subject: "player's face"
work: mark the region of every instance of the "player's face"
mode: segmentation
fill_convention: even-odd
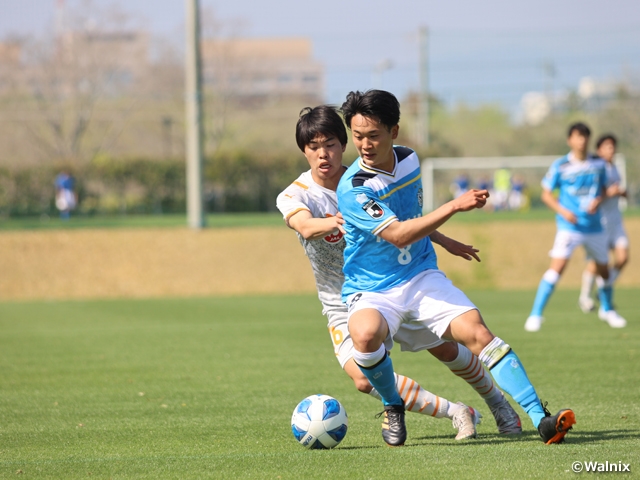
[[[573,152],[579,153],[583,155],[586,154],[588,145],[589,137],[585,136],[576,130],[574,130],[568,138],[567,143]]]
[[[392,172],[395,165],[393,150],[394,141],[398,135],[399,126],[397,125],[390,130],[376,119],[367,117],[357,114],[351,120],[351,127],[353,142],[364,164],[377,169]]]
[[[616,148],[614,142],[610,140],[605,140],[600,146],[597,151],[598,156],[602,158],[608,162],[612,161],[616,151]]]
[[[340,141],[334,136],[330,136],[318,135],[305,146],[304,154],[308,161],[311,169],[312,176],[317,183],[324,186],[328,186],[333,183],[337,183],[343,172],[342,163],[342,157],[347,145],[341,145]]]

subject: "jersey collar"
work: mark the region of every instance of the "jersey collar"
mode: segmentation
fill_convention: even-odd
[[[373,173],[386,175],[392,177],[394,177],[396,173],[398,165],[397,155],[394,148],[393,150],[394,158],[394,167],[392,172],[389,172],[371,167],[364,164],[361,157],[358,158],[359,166],[362,170]]]

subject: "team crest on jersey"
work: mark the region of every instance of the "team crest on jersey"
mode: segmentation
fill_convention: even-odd
[[[419,188],[417,194],[417,199],[420,207],[424,206],[423,205],[423,189],[421,188]]]
[[[373,200],[369,200],[366,204],[363,205],[363,210],[373,218],[377,219],[383,216],[384,212],[382,208],[378,203]]]

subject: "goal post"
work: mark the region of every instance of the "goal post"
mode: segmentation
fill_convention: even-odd
[[[552,155],[550,156],[516,156],[494,157],[454,157],[426,158],[421,161],[422,173],[422,180],[424,196],[424,210],[428,212],[432,211],[443,202],[438,199],[438,188],[436,188],[435,177],[437,171],[449,171],[449,173],[473,171],[471,170],[493,172],[499,169],[508,169],[514,171],[519,171],[529,169],[535,169],[542,173],[540,179],[552,163],[563,155]],[[613,159],[620,173],[622,186],[626,187],[626,162],[624,156],[618,153]],[[621,208],[626,207],[625,199],[621,199]]]

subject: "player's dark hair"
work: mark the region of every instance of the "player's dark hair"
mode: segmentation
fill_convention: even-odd
[[[612,134],[604,134],[599,137],[596,143],[596,148],[600,148],[603,143],[607,141],[611,141],[613,143],[614,147],[617,147],[617,138]]]
[[[343,122],[335,107],[328,105],[321,105],[314,108],[308,107],[302,108],[296,127],[296,142],[302,152],[304,152],[305,146],[309,144],[319,135],[330,137],[336,137],[343,146],[347,144],[348,138],[347,132]]]
[[[571,136],[574,131],[576,131],[581,135],[585,137],[590,137],[591,133],[590,129],[589,128],[585,123],[581,122],[577,122],[570,125],[568,130],[567,137],[568,138]]]
[[[400,105],[396,97],[389,92],[381,90],[369,90],[363,93],[359,91],[352,91],[348,94],[346,99],[341,108],[347,127],[351,130],[351,121],[354,116],[359,114],[365,117],[375,119],[390,130],[399,123],[400,117]]]

